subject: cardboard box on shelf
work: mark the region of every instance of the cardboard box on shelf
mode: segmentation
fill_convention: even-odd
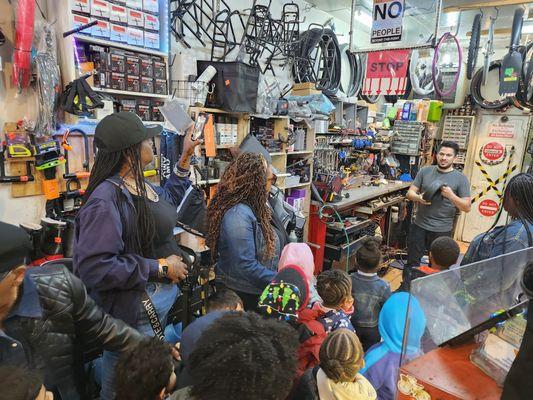
[[[121,99],[122,111],[129,112],[136,112],[136,100],[134,99],[123,99],[122,101]]]
[[[91,16],[98,18],[107,19],[111,18],[110,17],[110,5],[109,1],[103,0],[91,0],[91,12],[90,10]]]
[[[126,73],[129,75],[134,75],[138,77],[139,77],[141,68],[140,63],[140,58],[136,56],[131,55],[127,55],[126,58]]]
[[[147,29],[154,31],[159,31],[160,25],[159,21],[159,17],[154,15],[149,14],[145,14],[144,17],[144,28]]]
[[[125,74],[112,72],[110,78],[111,79],[110,83],[110,87],[115,90],[119,90],[123,91],[126,90],[126,83]]]
[[[157,13],[155,14],[159,13],[159,7],[158,0],[143,0],[143,10],[146,12]]]
[[[159,79],[166,79],[166,65],[164,62],[154,59],[153,64],[154,72],[154,78]]]
[[[166,79],[154,79],[154,93],[156,94],[160,94],[164,95],[168,94],[167,87],[167,83]]]
[[[125,73],[126,71],[126,58],[124,52],[122,52],[118,50],[113,49],[110,53],[110,70],[113,72]]]
[[[126,42],[130,45],[137,46],[143,46],[144,42],[144,34],[142,30],[135,28],[129,27],[127,28],[128,38],[128,42]]]
[[[111,23],[110,26],[110,40],[113,41],[123,43],[127,43],[128,41],[128,36],[127,27],[125,26]]]
[[[142,4],[142,0],[126,0],[126,6],[129,8],[137,9],[138,10],[142,10],[143,6]]]
[[[298,83],[294,84],[292,89],[291,94],[297,96],[304,96],[314,94],[318,94],[322,93],[321,91],[316,89],[316,87],[315,83],[311,82],[305,82],[303,83]]]
[[[154,93],[154,82],[152,78],[145,77],[141,77],[141,88],[140,92],[145,93],[150,93],[150,94]]]
[[[144,45],[145,47],[154,49],[159,50],[160,46],[160,39],[159,34],[160,33],[156,32],[145,31],[145,36]]]
[[[145,77],[153,78],[154,76],[153,62],[152,58],[148,57],[141,57],[140,61],[141,65],[141,75]]]
[[[128,26],[133,27],[139,28],[143,28],[144,26],[144,13],[141,11],[136,10],[132,9],[128,9],[127,11],[128,15]]]
[[[140,77],[137,75],[127,75],[127,80],[126,89],[127,91],[136,92],[140,92]]]
[[[89,15],[91,10],[90,4],[90,0],[69,0],[69,4],[70,8],[73,13],[78,13],[85,14]]]
[[[164,101],[160,100],[151,100],[150,107],[151,120],[154,121],[158,121],[163,122],[164,118],[161,112],[160,111],[160,107],[164,106]]]
[[[91,28],[91,32],[92,36],[108,39],[110,38],[110,22],[106,20],[103,20],[97,19],[98,23],[97,24]]]
[[[72,29],[74,29],[78,28],[83,25],[87,24],[92,20],[87,16],[85,16],[74,14],[72,16]],[[82,33],[87,34],[91,34],[91,32],[94,27],[90,27],[92,28],[85,29]]]
[[[151,121],[151,106],[150,108],[151,103],[150,100],[146,99],[141,99],[137,100],[137,109],[136,111],[138,116],[144,121]]]
[[[127,24],[128,18],[127,8],[123,6],[115,4],[111,4],[110,7],[110,21],[125,24]]]

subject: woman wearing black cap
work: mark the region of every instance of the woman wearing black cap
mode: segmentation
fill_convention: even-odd
[[[178,293],[175,283],[187,277],[187,268],[180,256],[181,252],[172,233],[177,221],[176,210],[190,184],[188,179],[190,158],[198,142],[192,140],[189,132],[184,139],[182,155],[171,176],[164,187],[153,186],[144,180],[143,168],[153,160],[151,140],[163,130],[160,126],[146,127],[134,113],[120,112],[105,117],[96,128],[94,139],[98,150],[92,170],[83,205],[76,218],[73,261],[75,273],[84,281],[89,293],[104,310],[113,316],[121,319],[148,335],[161,337],[165,318]],[[114,398],[112,371],[118,355],[104,351],[101,399]],[[158,318],[153,319],[152,304]]]

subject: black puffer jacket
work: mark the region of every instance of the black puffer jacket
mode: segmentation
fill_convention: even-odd
[[[87,294],[83,283],[62,266],[51,265],[32,269],[28,276],[36,285],[42,311],[42,318],[11,317],[4,323],[5,333],[21,343],[25,351],[28,367],[40,370],[45,377],[45,384],[59,393],[62,399],[74,400],[86,398],[87,394],[83,377],[83,353],[98,348],[113,351],[123,351],[135,346],[144,336],[120,320],[115,319],[103,312]]]

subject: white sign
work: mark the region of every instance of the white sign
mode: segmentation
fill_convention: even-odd
[[[371,35],[371,44],[398,41],[400,41],[402,37],[402,28],[404,9],[404,0],[373,0],[373,19]]]
[[[514,123],[510,122],[505,123],[501,122],[495,122],[489,125],[489,132],[487,136],[497,138],[514,138],[516,131],[516,127]]]

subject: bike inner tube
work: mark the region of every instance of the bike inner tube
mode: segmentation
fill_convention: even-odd
[[[461,46],[456,36],[448,32],[447,31],[440,39],[435,50],[432,65],[432,72],[433,84],[435,92],[439,97],[444,98],[448,96],[454,92],[457,87],[458,82],[462,66],[462,53]],[[454,41],[457,49],[458,55],[458,68],[452,83],[448,90],[441,90],[438,84],[438,78],[437,67],[440,53],[440,49],[444,42],[451,37]]]
[[[425,201],[430,202],[432,201],[434,197],[438,194],[440,194],[441,188],[447,185],[441,181],[437,180],[430,184],[429,188],[424,192],[422,196]]]
[[[482,14],[477,14],[474,19],[472,27],[470,43],[468,48],[467,67],[467,79],[471,80],[475,71],[476,64],[479,51],[480,38],[481,24]]]
[[[483,72],[483,68],[479,68],[474,75],[471,81],[470,88],[472,98],[476,104],[485,109],[494,110],[499,110],[507,107],[511,105],[512,101],[511,99],[507,97],[496,100],[491,101],[484,99],[481,93],[482,79]],[[491,63],[489,67],[489,72],[495,69],[501,69],[501,60],[496,60]]]
[[[360,55],[355,53],[351,53],[352,58],[354,63],[355,72],[353,75],[353,91],[350,92],[350,97],[357,96],[362,88],[364,72],[364,67]]]

